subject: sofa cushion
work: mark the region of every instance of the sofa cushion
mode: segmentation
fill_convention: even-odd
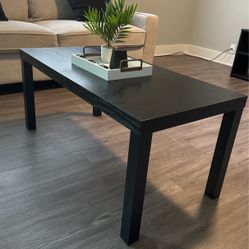
[[[67,0],[28,0],[29,12],[29,17],[33,20],[45,20],[64,19],[75,19],[74,14]]]
[[[103,9],[104,11],[105,7],[106,0],[68,0],[69,3],[75,15],[76,20],[80,21],[84,21],[85,20],[84,16],[84,12],[90,7],[93,8],[93,7],[99,10]]]
[[[8,20],[7,17],[6,17],[4,12],[2,8],[1,1],[0,4],[0,21],[7,21]]]
[[[17,49],[27,47],[52,47],[57,46],[57,38],[55,34],[51,31],[45,27],[35,24],[26,22],[18,21],[11,21],[5,22],[0,22],[0,50]]]
[[[83,26],[83,22],[79,22],[72,20],[50,20],[46,21],[40,21],[35,23],[52,30],[52,31],[57,34],[58,40],[58,46],[73,46],[94,45],[102,45],[103,41],[97,36],[89,31]],[[131,26],[130,33],[125,43],[125,44],[140,45],[144,45],[146,33],[143,29],[138,28],[134,26]]]
[[[0,0],[3,9],[6,16],[9,20],[14,20],[27,21],[28,19],[28,7],[27,0]]]

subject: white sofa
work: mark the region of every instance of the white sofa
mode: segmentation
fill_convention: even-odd
[[[86,30],[81,22],[76,21],[73,13],[67,1],[68,0],[0,0],[4,11],[10,21],[0,21],[0,84],[16,83],[22,81],[21,74],[21,70],[19,54],[19,48],[30,47],[57,47],[72,46],[70,47],[89,45],[101,45],[103,42],[95,35]],[[136,13],[134,17],[130,34],[126,42],[127,44],[142,45],[141,49],[134,51],[131,55],[137,58],[142,58],[146,61],[152,63],[153,61],[157,33],[158,21],[158,17],[152,14],[140,13]],[[46,76],[34,69],[34,78],[36,81],[49,79]]]

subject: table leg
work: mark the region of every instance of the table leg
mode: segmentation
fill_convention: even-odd
[[[152,132],[144,132],[140,134],[136,134],[131,131],[130,138],[130,142],[129,149],[127,170],[125,190],[124,198],[123,211],[122,223],[121,228],[121,236],[124,241],[128,244],[135,242],[139,239],[141,221],[145,190],[149,159],[152,136]]]
[[[102,113],[100,109],[94,106],[93,107],[93,116],[98,117],[98,116],[102,116]]]
[[[35,112],[34,95],[33,76],[32,67],[30,64],[22,60],[22,68],[23,86],[24,102],[25,112],[26,126],[28,130],[35,130],[36,128],[36,119]]]
[[[216,146],[213,158],[209,175],[206,187],[205,194],[209,196],[209,197],[213,199],[219,197],[222,187],[226,172],[231,153],[238,128],[240,122],[241,116],[243,109],[241,110],[233,111],[224,114],[220,129]]]

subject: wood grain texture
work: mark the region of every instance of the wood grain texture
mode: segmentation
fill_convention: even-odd
[[[200,119],[243,108],[246,102],[246,96],[216,86],[202,81],[198,80],[164,69],[154,66],[152,76],[148,77],[132,78],[108,82],[90,73],[72,65],[70,57],[74,53],[80,53],[83,48],[67,48],[28,48],[20,50],[20,54],[24,67],[23,73],[28,74],[23,76],[27,91],[23,94],[31,97],[25,100],[33,99],[33,93],[32,93],[33,86],[29,86],[31,75],[28,65],[32,65],[81,98],[102,111],[134,132],[140,133],[141,129],[149,130],[153,132],[195,121]],[[33,117],[35,114],[30,112],[33,108],[32,101],[26,101],[25,105],[29,111],[27,117],[28,122],[27,127],[32,130],[34,124]]]
[[[248,249],[248,176],[249,124],[248,102],[244,112],[228,169],[222,193],[218,202],[202,197],[222,116],[215,117],[156,133],[153,137],[140,240],[129,248],[119,237],[126,165],[128,149],[129,131],[105,115],[97,118],[92,116],[92,107],[63,88],[36,92],[36,100],[38,128],[36,132],[28,132],[25,128],[22,94],[0,95],[0,248],[7,249],[122,249],[130,248],[143,249]],[[155,64],[247,95],[249,87],[248,82],[229,77],[231,68],[186,56],[157,57]]]

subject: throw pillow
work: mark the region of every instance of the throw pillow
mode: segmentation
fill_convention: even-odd
[[[105,8],[106,0],[68,0],[68,2],[70,5],[75,15],[76,19],[76,20],[81,21],[85,21],[84,16],[84,12],[90,7],[94,7],[98,9],[98,10],[102,9],[105,10]]]
[[[0,3],[0,21],[7,21],[8,20],[4,13],[3,9],[2,8],[1,1]]]

